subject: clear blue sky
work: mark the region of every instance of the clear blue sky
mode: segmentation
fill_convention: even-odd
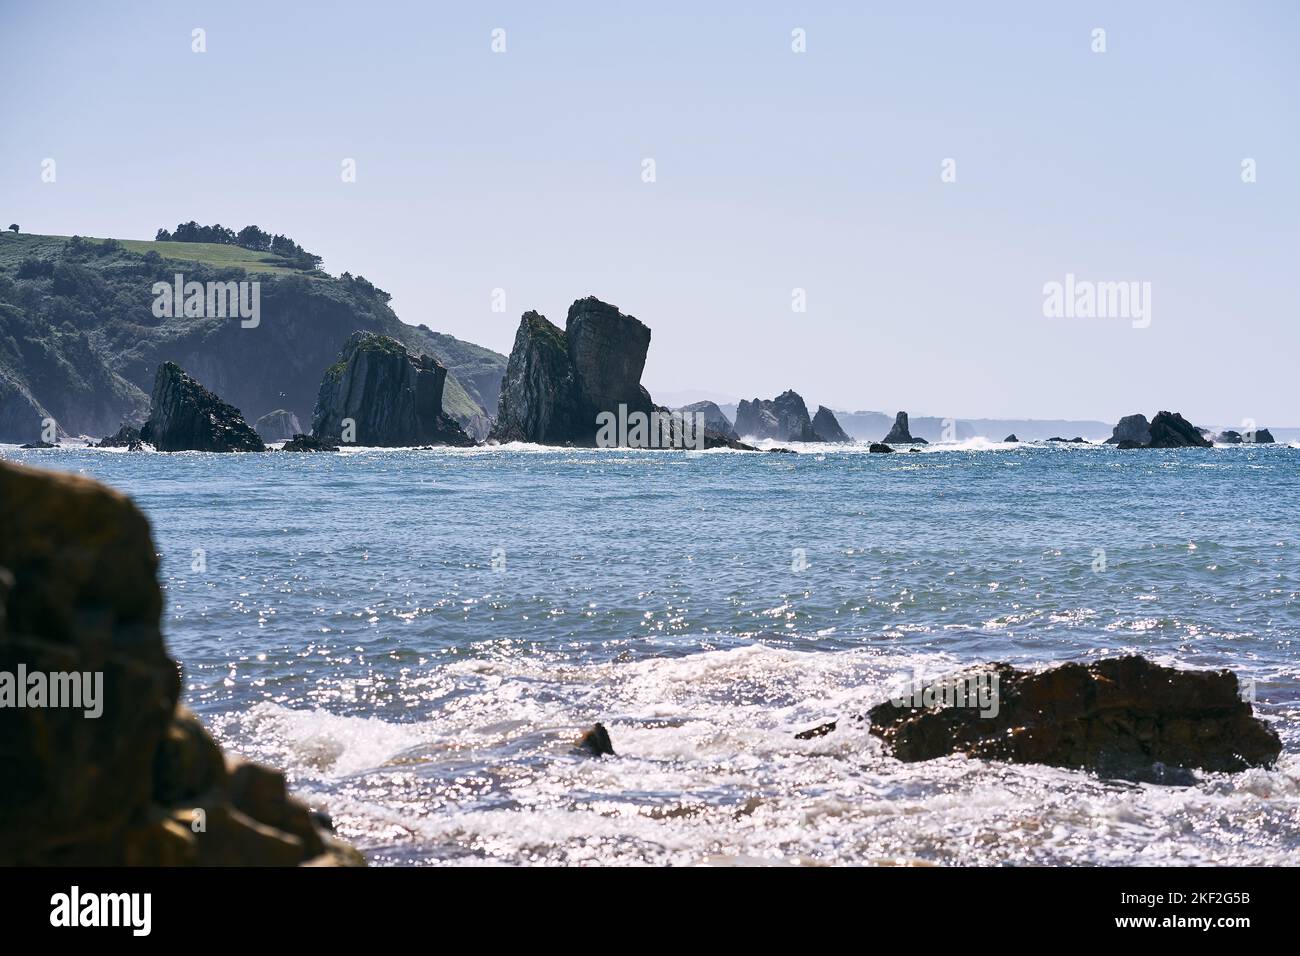
[[[392,293],[399,316],[507,352],[522,311],[535,308],[560,323],[571,300],[592,293],[640,317],[654,329],[646,380],[652,391],[704,390],[744,398],[796,388],[813,404],[940,415],[1103,418],[1173,407],[1204,423],[1300,424],[1295,368],[1300,307],[1300,3],[735,3],[736,13],[702,12],[704,3],[520,4],[161,2],[72,3],[1,0],[0,215],[31,232],[145,238],[187,219],[282,231],[325,258],[326,270],[361,273]],[[1044,318],[1042,286],[1070,272],[1084,279],[1152,282],[1152,322]],[[207,53],[191,53],[192,28],[207,30]],[[807,289],[807,313],[790,311],[793,288]],[[56,159],[57,183],[40,182],[40,162]],[[491,53],[491,30],[505,28],[507,53]],[[790,51],[793,28],[806,29],[807,53]],[[1244,157],[1256,159],[1258,182],[1240,181]],[[491,312],[492,289],[506,289],[507,313]],[[940,182],[940,163],[956,159],[957,182]],[[341,161],[357,160],[357,182],[341,182]],[[1106,29],[1106,53],[1091,52],[1093,28]],[[641,182],[645,157],[656,160],[656,183]]]

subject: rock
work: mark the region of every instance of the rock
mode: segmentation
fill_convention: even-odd
[[[832,721],[795,734],[795,738],[801,740],[814,739],[829,734],[837,729],[838,721]]]
[[[766,450],[768,453],[789,454],[798,454],[798,452],[793,449],[782,447],[774,447]],[[742,450],[758,450],[750,446],[744,445]]]
[[[611,755],[616,755],[612,746],[612,742],[606,729],[602,723],[596,723],[581,735],[575,745],[580,749],[585,751],[594,756]]]
[[[51,443],[40,440],[23,444],[19,446],[22,449],[52,449],[58,447],[56,444]]]
[[[1269,766],[1277,759],[1282,745],[1275,731],[1253,715],[1250,704],[1240,699],[1236,675],[1229,671],[1184,671],[1157,665],[1137,655],[1083,664],[1071,662],[1033,674],[1001,663],[978,667],[931,686],[941,702],[944,688],[981,686],[957,681],[979,681],[993,695],[976,706],[914,706],[911,696],[877,705],[869,711],[870,729],[900,761],[920,761],[955,753],[987,759],[1093,769],[1119,776],[1141,776],[1156,764],[1232,773],[1254,766]]]
[[[735,430],[740,436],[781,441],[794,441],[805,442],[822,440],[815,432],[804,401],[794,390],[787,390],[772,400],[763,400],[756,398],[751,401],[742,400],[737,407]]]
[[[820,441],[831,443],[852,443],[853,439],[840,426],[832,411],[824,406],[820,406],[812,420],[812,427]]]
[[[1255,431],[1254,436],[1254,443],[1259,444],[1270,444],[1275,443],[1275,439],[1267,428],[1260,428]]]
[[[869,453],[893,453],[894,449],[883,443],[871,443],[869,446]]]
[[[100,448],[126,448],[130,451],[136,451],[143,450],[144,445],[140,430],[123,422],[118,432],[101,440],[95,447]]]
[[[1017,443],[1020,441],[1013,432],[1004,439],[1004,443]]]
[[[1126,441],[1141,446],[1149,445],[1151,439],[1150,424],[1144,414],[1133,414],[1121,418],[1114,428],[1111,438],[1106,440],[1106,444],[1119,444]]]
[[[361,331],[350,336],[336,362],[324,373],[313,418],[312,436],[335,443],[345,440],[362,446],[403,447],[431,444],[436,445],[470,446],[475,444],[458,423],[443,411],[442,402],[447,370],[439,361],[427,355],[412,356],[399,341],[384,335]]]
[[[328,439],[319,439],[313,436],[298,434],[282,445],[281,452],[339,452],[339,446]]]
[[[42,436],[46,434],[46,423],[54,420],[54,416],[34,397],[25,385],[11,377],[4,369],[0,367],[0,442],[35,443],[44,440]],[[56,424],[56,439],[61,440],[69,436]]]
[[[306,808],[287,794],[278,772],[237,762],[228,766],[220,749],[195,716],[177,706],[181,672],[168,656],[161,633],[162,597],[157,578],[157,557],[146,518],[125,496],[82,476],[24,468],[0,460],[0,672],[102,674],[102,682],[89,681],[95,718],[83,707],[0,707],[0,762],[6,778],[0,789],[0,865],[116,866],[353,864],[364,860],[316,826]]]
[[[910,433],[908,416],[907,412],[899,411],[896,416],[895,421],[889,433],[882,441],[887,444],[927,444],[926,440],[919,438],[914,438]]]
[[[1216,436],[1202,432],[1203,435],[1213,441],[1226,444],[1241,444],[1243,439],[1239,432],[1232,430],[1226,430]]]
[[[249,452],[266,451],[263,441],[244,419],[239,410],[227,404],[192,378],[173,362],[165,362],[157,368],[152,396],[150,415],[140,432],[140,439],[151,444],[160,451]]]
[[[297,416],[291,412],[283,409],[277,409],[259,418],[253,426],[265,443],[285,441],[289,440],[303,431]]]
[[[1212,447],[1212,443],[1200,434],[1198,430],[1179,414],[1160,410],[1150,423],[1150,440],[1146,447],[1155,448]]]
[[[707,431],[714,433],[725,439],[737,440],[739,436],[735,431],[731,422],[716,403],[709,401],[701,401],[681,407],[678,411],[689,414],[701,414]]]
[[[650,329],[638,320],[593,297],[577,300],[569,309],[564,331],[535,311],[523,314],[502,384],[497,419],[491,433],[491,440],[591,447],[597,443],[598,415],[605,412],[618,416],[621,405],[628,416],[639,411],[648,416],[656,409],[648,393],[640,383],[651,336]]]
[[[1145,448],[1147,446],[1132,440],[1126,439],[1122,439],[1117,443],[1116,447],[1121,450],[1128,450]]]

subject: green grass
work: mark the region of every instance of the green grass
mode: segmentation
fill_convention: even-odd
[[[166,259],[181,262],[196,262],[218,268],[240,268],[250,273],[273,275],[302,275],[311,278],[311,274],[286,266],[283,258],[267,253],[254,251],[231,245],[212,243],[164,242],[141,240],[118,240],[125,250],[138,254],[146,254],[151,251]],[[0,257],[6,248],[37,256],[47,252],[57,254],[70,237],[5,232],[6,242],[0,246]],[[91,242],[102,242],[106,240],[92,237],[82,237]]]

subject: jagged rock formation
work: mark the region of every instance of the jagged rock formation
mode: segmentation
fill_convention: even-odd
[[[176,705],[182,680],[176,663],[168,657],[160,629],[163,603],[156,576],[157,558],[147,519],[124,495],[78,475],[30,469],[0,461],[0,672],[80,674],[83,706],[0,707],[0,761],[6,780],[0,791],[0,865],[116,866],[121,865],[279,865],[363,862],[357,853],[318,829],[308,809],[287,795],[279,772],[226,758],[195,717]]]
[[[1019,440],[1016,435],[1013,433],[1009,435],[1004,439],[1004,443],[1019,443]]]
[[[727,439],[735,440],[739,438],[730,420],[714,401],[700,401],[682,407],[677,410],[691,415],[702,414],[706,430]]]
[[[1145,446],[1149,444],[1151,439],[1150,424],[1144,414],[1133,414],[1121,418],[1114,428],[1112,435],[1105,443],[1118,445],[1124,442],[1128,442],[1138,446]]]
[[[1276,442],[1268,428],[1260,428],[1255,431],[1254,438],[1254,443],[1259,444],[1271,444]]]
[[[1178,413],[1160,411],[1151,422],[1150,431],[1151,437],[1147,447],[1156,448],[1204,447],[1211,447],[1212,443],[1201,435],[1199,431]]]
[[[118,432],[101,440],[95,447],[102,448],[126,448],[131,451],[138,451],[143,449],[144,445],[140,430],[124,422]]]
[[[819,440],[830,443],[852,443],[853,439],[843,430],[832,411],[824,406],[819,405],[816,413],[812,420],[812,427]]]
[[[337,442],[345,440],[362,446],[401,447],[427,444],[468,446],[474,443],[456,421],[443,412],[442,401],[447,371],[437,360],[426,355],[414,357],[396,339],[359,330],[348,339],[336,363],[327,370],[320,386],[311,432],[315,438]]]
[[[815,431],[804,401],[794,390],[787,390],[772,400],[764,400],[756,398],[751,401],[742,400],[737,406],[735,430],[739,436],[782,441],[810,442],[823,440]]]
[[[1137,655],[1082,664],[1072,662],[1034,674],[1003,664],[992,664],[931,685],[938,699],[959,688],[992,690],[991,708],[969,697],[967,706],[916,706],[911,698],[883,703],[869,710],[870,730],[902,761],[920,761],[954,753],[995,760],[1091,768],[1121,775],[1141,771],[1156,764],[1229,773],[1274,763],[1281,750],[1280,739],[1239,696],[1238,681],[1231,671],[1183,671],[1154,664]]]
[[[897,414],[892,428],[882,441],[887,444],[927,444],[925,439],[913,437],[909,430],[908,414],[900,410]]]
[[[155,446],[159,451],[258,452],[266,450],[263,441],[244,419],[239,410],[229,405],[198,383],[173,362],[166,362],[158,367],[152,395],[150,416],[140,432],[140,439]]]
[[[277,409],[259,418],[255,423],[254,428],[266,443],[285,441],[292,439],[296,435],[302,433],[302,428],[296,414],[283,409]]]
[[[568,311],[564,331],[532,310],[522,316],[503,380],[497,418],[490,437],[499,442],[519,441],[555,445],[594,446],[598,429],[597,416],[602,413],[618,415],[622,406],[628,415],[639,412],[648,416],[657,409],[640,380],[651,337],[650,329],[634,317],[623,314],[616,307],[591,297],[576,300]]]

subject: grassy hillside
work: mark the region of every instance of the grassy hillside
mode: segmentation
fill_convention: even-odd
[[[244,411],[250,421],[280,406],[295,412],[305,426],[310,420],[321,377],[353,330],[364,329],[395,337],[413,350],[434,355],[449,368],[443,407],[473,434],[482,437],[495,410],[506,357],[423,326],[403,324],[387,304],[387,295],[361,278],[290,269],[280,257],[221,244],[109,240],[6,233],[0,236],[0,432],[0,441],[13,439],[14,421],[27,422],[49,413],[70,433],[107,434],[122,420],[138,420],[147,408],[154,370],[161,361],[174,360],[200,381]],[[244,330],[235,319],[153,316],[152,283],[171,280],[178,270],[195,282],[257,279],[261,284],[261,326]]]

